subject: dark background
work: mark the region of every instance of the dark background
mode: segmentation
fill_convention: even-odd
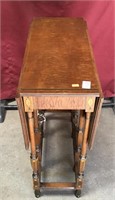
[[[55,1],[39,2],[41,1],[1,1],[1,45],[2,49],[1,60],[2,69],[1,74],[2,74],[1,87],[1,99],[8,99],[15,98],[20,72],[22,65],[25,47],[29,28],[31,22],[34,17],[48,16],[57,17],[55,16],[74,17],[83,17],[87,21],[89,33],[91,40],[98,71],[104,95],[104,97],[111,97],[115,95],[114,92],[114,7],[115,1]]]

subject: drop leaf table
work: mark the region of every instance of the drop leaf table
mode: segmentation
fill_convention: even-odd
[[[49,18],[38,18],[33,20],[30,27],[25,54],[18,87],[16,100],[18,105],[19,112],[23,131],[24,140],[26,150],[30,147],[31,151],[30,158],[33,171],[33,186],[35,193],[35,197],[40,197],[40,188],[74,189],[76,197],[80,197],[83,185],[84,173],[86,160],[87,146],[91,150],[93,145],[103,99],[103,96],[99,80],[88,32],[86,21],[81,18],[69,18],[57,17],[53,18],[47,17]],[[47,111],[54,111],[57,110],[71,111],[73,131],[72,132],[74,155],[74,160],[75,182],[41,182],[41,173],[42,165],[41,167],[43,134],[43,128],[40,128],[45,119],[44,112]],[[76,117],[76,113],[80,114]]]

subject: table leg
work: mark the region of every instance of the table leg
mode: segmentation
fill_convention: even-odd
[[[73,137],[74,151],[75,165],[74,167],[76,176],[78,175],[78,167],[79,159],[81,151],[82,144],[83,134],[85,122],[85,112],[84,110],[80,110],[79,122],[79,126],[76,130],[76,133],[74,139]]]
[[[83,132],[83,128],[82,126],[82,130],[79,131],[77,143],[77,147],[78,147],[76,155],[76,159],[77,161],[76,166],[75,170],[76,168],[76,188],[75,195],[78,197],[80,197],[81,193],[81,190],[83,186],[83,180],[85,167],[86,159],[87,143],[88,132],[90,120],[90,112],[87,112],[86,115],[86,120],[83,119],[85,119],[84,116],[83,111],[82,111],[80,119],[80,121],[83,127],[83,125],[85,121],[85,125],[84,134]],[[82,131],[82,138],[80,135],[80,131]]]
[[[30,134],[31,150],[31,154],[30,158],[33,171],[33,188],[35,192],[35,196],[38,197],[40,196],[40,181],[39,168],[39,164],[38,166],[39,161],[38,161],[39,159],[38,154],[36,150],[36,138],[35,134],[36,134],[34,130],[36,122],[36,118],[34,121],[35,113],[29,112],[28,113],[28,118],[29,126]]]
[[[76,133],[77,130],[78,132],[78,121],[79,123],[78,111],[72,111],[71,114],[72,130],[72,132],[71,136],[74,140]]]
[[[34,125],[35,137],[36,151],[38,158],[39,156],[39,161],[41,161],[41,157],[42,147],[42,136],[40,128],[39,117],[37,113],[37,110],[34,110]]]
[[[45,114],[44,115],[45,111],[44,110],[40,110],[38,114],[39,118],[39,122],[40,126],[39,126],[42,136],[43,139],[45,133],[43,132],[45,131],[44,128],[45,123],[46,119]]]

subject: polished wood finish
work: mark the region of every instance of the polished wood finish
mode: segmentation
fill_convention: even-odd
[[[17,101],[22,125],[25,144],[27,150],[30,142],[31,154],[30,158],[33,171],[33,187],[38,197],[39,195],[40,188],[60,188],[64,189],[66,188],[70,189],[74,188],[76,191],[80,191],[83,187],[83,181],[86,159],[87,145],[91,149],[93,144],[97,125],[99,118],[103,97],[101,88],[96,68],[86,23],[82,18],[74,19],[76,18],[63,18],[42,18],[34,19],[31,25],[27,42],[26,50],[17,93]],[[43,135],[40,131],[39,122],[39,112],[43,110],[70,110],[72,113],[78,110],[80,110],[79,123],[72,119],[73,128],[72,132],[74,155],[75,183],[45,183],[41,182],[41,169],[42,147]],[[79,124],[77,128],[75,125]]]
[[[89,41],[87,31],[87,26],[85,21],[81,18],[76,19],[68,18],[40,18],[34,20],[31,25],[29,33],[25,55],[24,57],[23,68],[20,78],[18,90],[23,93],[33,93],[32,90],[37,93],[43,93],[48,90],[52,93],[72,93],[76,94],[93,93],[101,94],[100,84],[96,74],[97,74],[94,60],[91,48],[89,46]],[[86,81],[91,81],[91,89],[82,89],[82,81]],[[72,84],[78,84],[80,87],[72,87]]]
[[[43,109],[60,110],[69,109],[73,110],[78,109],[78,110],[83,109],[87,111],[93,112],[95,103],[95,96],[75,96],[71,95],[67,96],[59,95],[51,95],[50,97],[50,94],[46,96],[31,97],[28,96],[24,97],[25,112],[33,112],[33,109]]]

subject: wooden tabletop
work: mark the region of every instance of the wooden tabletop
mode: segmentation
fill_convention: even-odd
[[[88,37],[87,28],[86,22],[81,18],[39,18],[32,21],[30,29],[24,58],[23,67],[21,73],[18,89],[19,93],[59,93],[85,94],[90,93],[101,94],[101,88],[96,69],[90,42]]]

